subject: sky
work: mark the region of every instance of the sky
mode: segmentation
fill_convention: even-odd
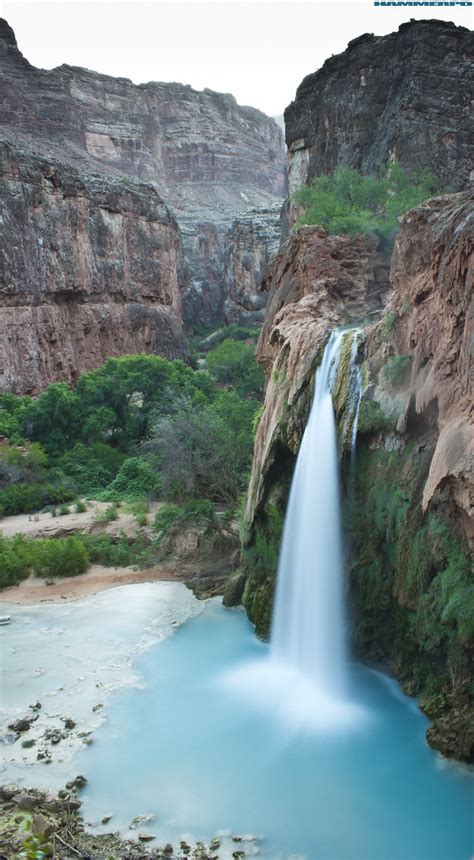
[[[372,0],[334,0],[327,2],[308,0],[243,0],[231,3],[224,0],[173,0],[169,2],[116,0],[63,0],[59,2],[0,0],[0,16],[6,18],[15,31],[20,50],[33,65],[44,68],[53,68],[64,63],[81,66],[111,75],[131,78],[136,83],[151,81],[177,81],[201,89],[206,87],[223,92],[231,92],[240,104],[251,105],[270,115],[279,115],[293,99],[297,87],[305,75],[318,69],[328,56],[342,52],[350,40],[366,32],[382,35],[397,29],[399,24],[412,18],[442,18],[470,28],[473,23],[473,9],[460,7],[400,8],[375,7]]]

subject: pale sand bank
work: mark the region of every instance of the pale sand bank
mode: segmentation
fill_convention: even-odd
[[[0,592],[0,604],[30,604],[56,602],[64,600],[71,601],[75,600],[122,585],[161,581],[179,581],[179,577],[167,568],[156,566],[142,570],[137,570],[131,567],[105,567],[101,565],[92,565],[87,573],[76,576],[59,578],[51,585],[46,584],[44,579],[32,576],[22,581],[19,585],[8,588]]]

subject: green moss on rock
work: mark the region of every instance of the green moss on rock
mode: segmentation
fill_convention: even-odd
[[[251,541],[242,551],[242,565],[246,578],[245,588],[243,592],[242,602],[250,619],[255,625],[256,633],[260,638],[267,639],[270,634],[274,590],[283,522],[283,514],[280,508],[275,504],[269,503],[266,507],[255,525]]]
[[[246,573],[239,571],[228,579],[224,592],[223,599],[223,605],[227,607],[233,607],[238,606],[242,603],[242,599],[246,582]]]
[[[467,721],[473,705],[465,698],[474,636],[474,590],[469,553],[462,535],[453,533],[451,512],[448,499],[438,498],[435,511],[423,514],[421,500],[434,446],[428,437],[408,446],[402,451],[371,450],[363,441],[359,448],[355,499],[352,504],[352,528],[355,548],[351,572],[351,599],[353,611],[353,640],[359,655],[388,664],[410,694],[420,696],[423,708],[435,721],[427,739],[438,749],[463,760],[471,761],[474,754],[474,743],[470,745]],[[447,733],[443,743],[443,725]]]

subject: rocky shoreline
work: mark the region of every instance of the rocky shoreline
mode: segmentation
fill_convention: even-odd
[[[206,844],[202,842],[189,843],[183,839],[175,847],[169,843],[157,846],[151,844],[156,838],[139,827],[150,818],[146,816],[138,816],[130,825],[136,832],[136,839],[122,839],[117,832],[97,834],[88,831],[80,812],[82,804],[77,794],[87,781],[84,776],[78,776],[56,794],[48,794],[35,789],[25,790],[16,785],[0,786],[0,860],[12,860],[17,857],[26,858],[35,857],[90,860],[178,860],[186,858],[198,858],[202,860],[220,860],[226,858],[238,860],[258,854],[257,837],[248,835],[242,836],[237,835],[215,836]]]

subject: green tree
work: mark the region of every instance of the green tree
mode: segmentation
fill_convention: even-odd
[[[191,402],[185,399],[180,402],[173,414],[158,417],[154,425],[150,441],[145,445],[145,449],[158,455],[164,483],[164,494],[169,498],[183,501],[191,496],[209,499],[234,505],[247,482],[253,447],[252,424],[257,404],[253,401],[243,399],[234,391],[222,391],[213,402],[196,408]]]
[[[209,370],[218,381],[223,384],[233,386],[242,397],[253,397],[261,395],[263,390],[264,378],[262,369],[257,365],[255,357],[255,348],[247,343],[226,339],[208,353],[206,363]]]

